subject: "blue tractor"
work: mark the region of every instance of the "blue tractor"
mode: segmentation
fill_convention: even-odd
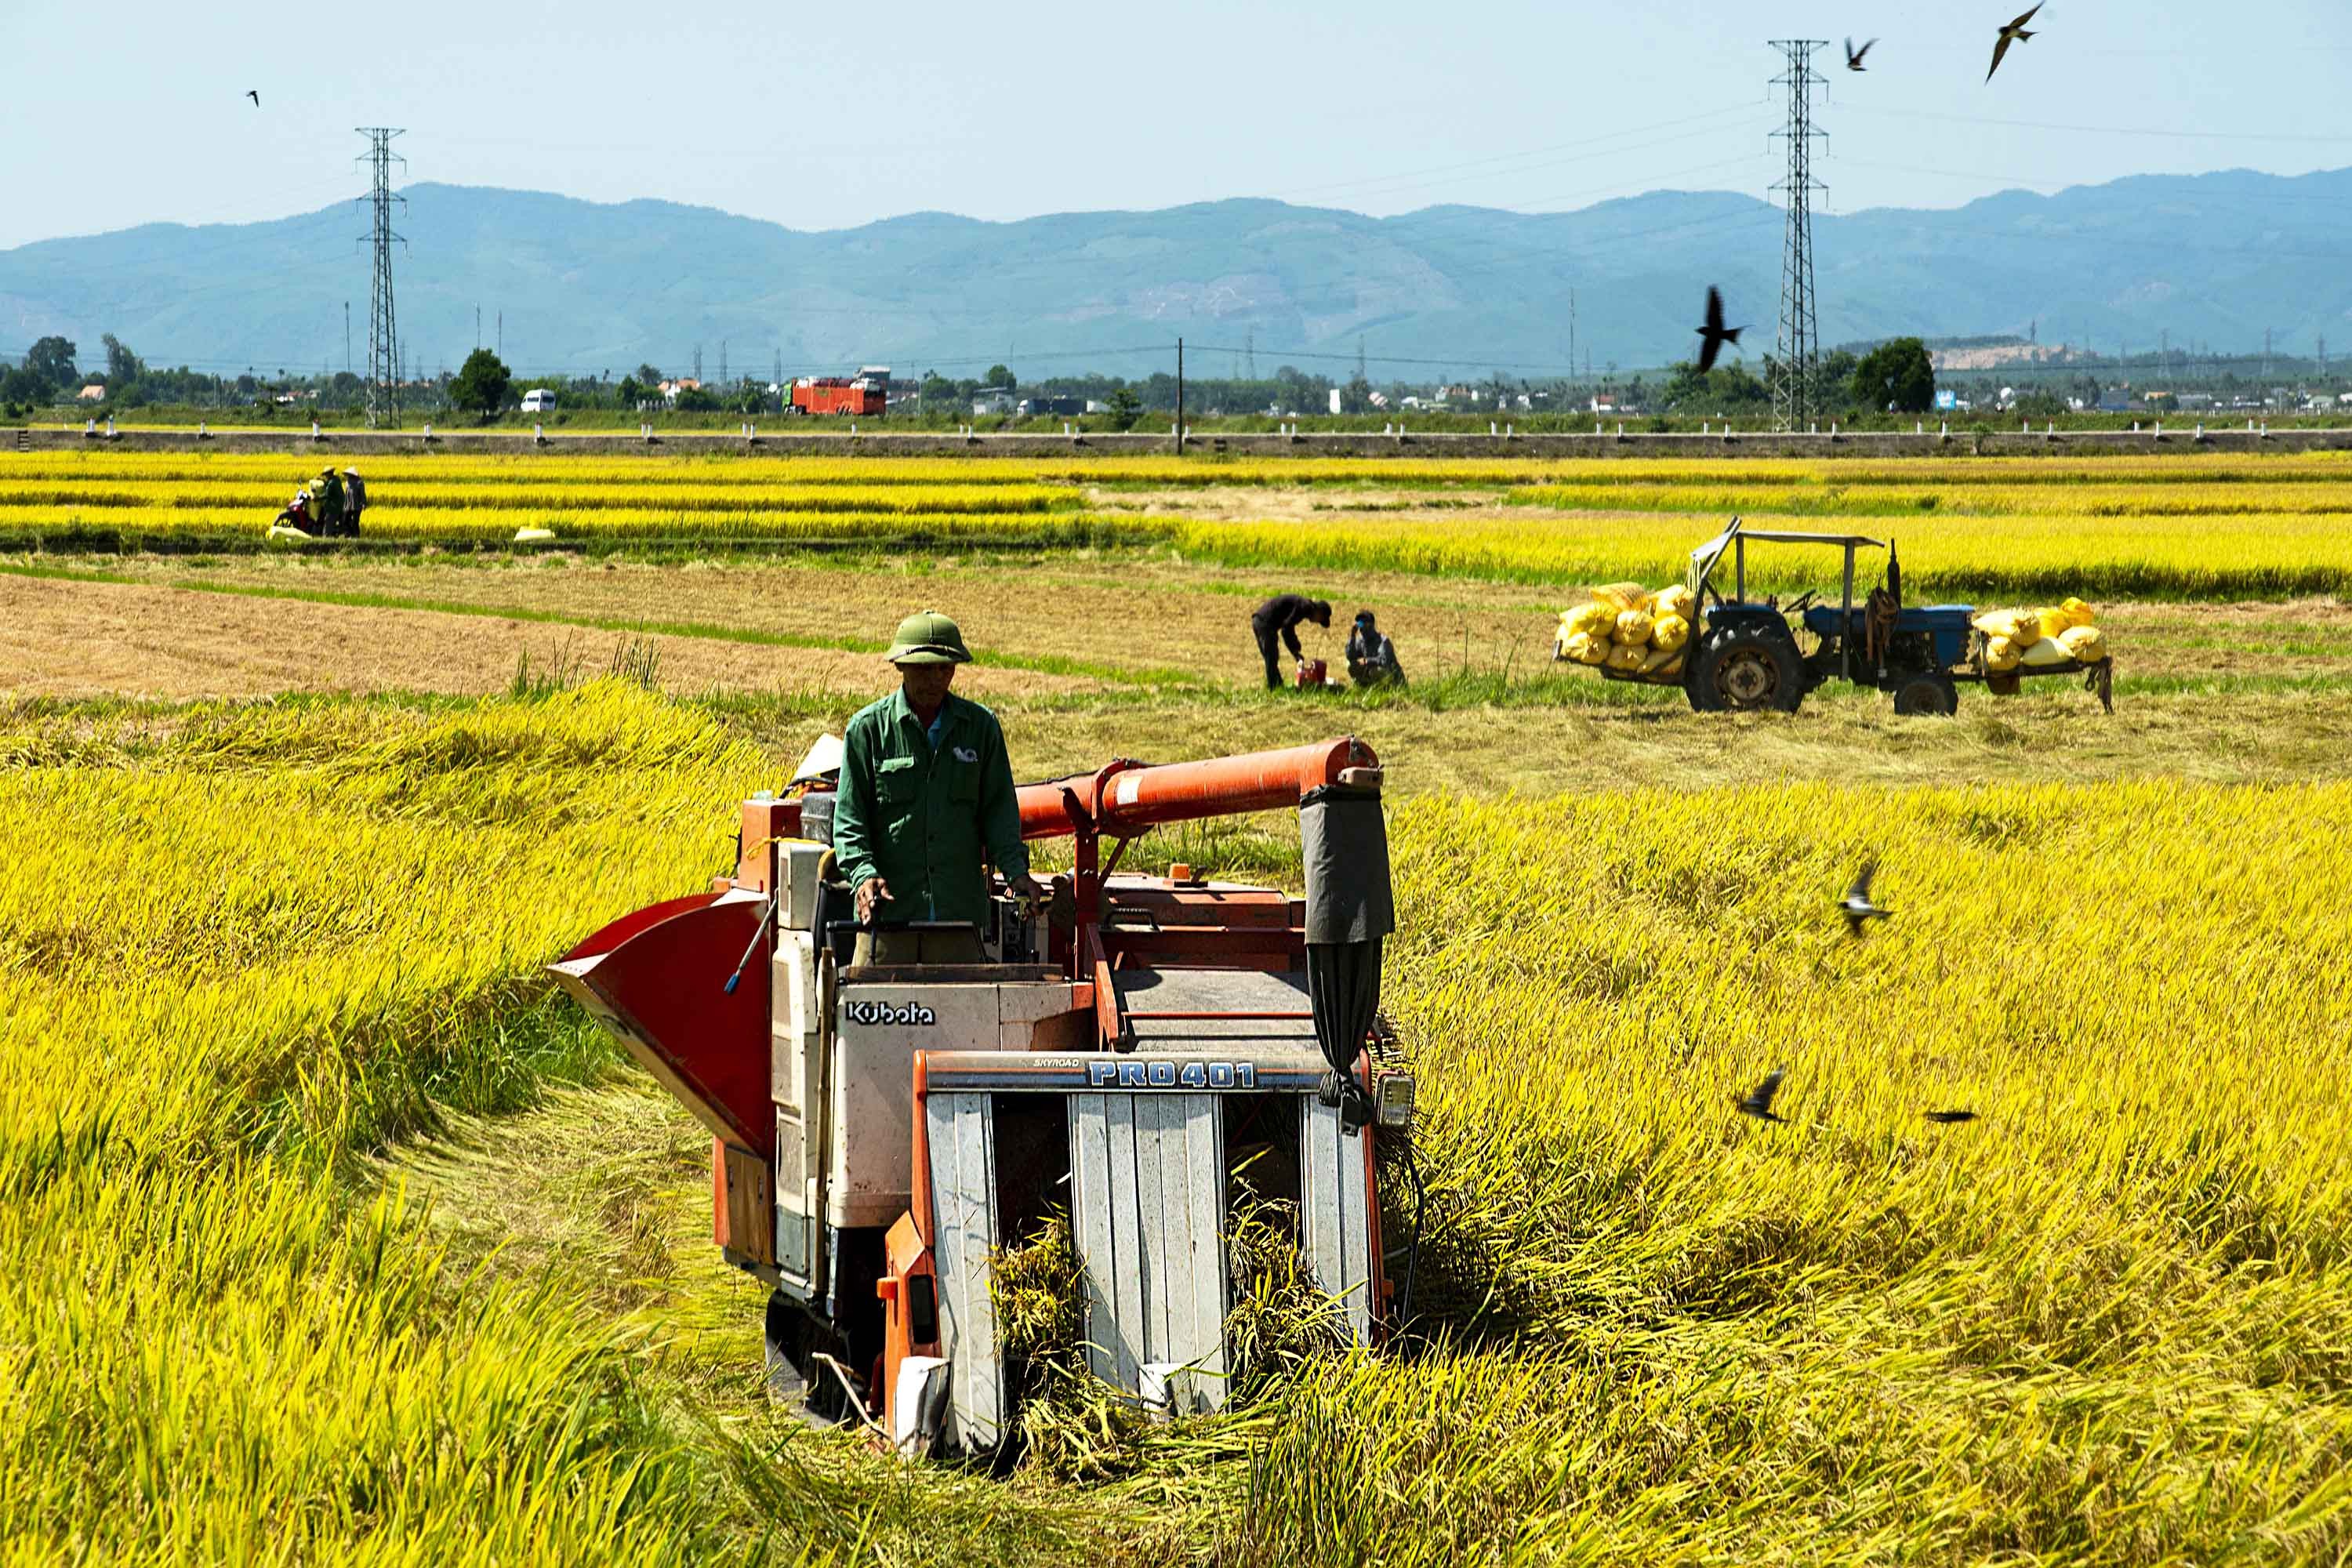
[[[1834,679],[1891,693],[1897,714],[1953,715],[1963,682],[1981,682],[1996,696],[2014,693],[2024,678],[2078,674],[2111,711],[2112,663],[2060,662],[1996,673],[1986,667],[1984,639],[1971,626],[1976,607],[1965,605],[1903,605],[1899,571],[1891,544],[1864,536],[1751,531],[1735,518],[1725,531],[1692,552],[1686,580],[1698,617],[1687,654],[1675,674],[1601,671],[1608,678],[1682,685],[1696,710],[1797,710],[1805,694]],[[1746,553],[1749,543],[1819,545],[1842,551],[1843,572],[1837,602],[1830,604],[1811,589],[1783,605],[1775,595],[1750,601],[1746,589]],[[1883,580],[1856,603],[1856,554],[1865,549],[1889,552]],[[1718,584],[1727,561],[1731,581],[1728,597]]]

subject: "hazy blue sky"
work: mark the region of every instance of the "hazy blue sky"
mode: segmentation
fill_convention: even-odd
[[[1507,0],[1475,6],[1379,0],[1311,8],[1209,0],[1179,5],[681,5],[411,0],[390,5],[114,2],[82,5],[0,3],[0,246],[154,221],[237,222],[313,209],[362,188],[355,124],[404,125],[409,179],[543,189],[604,201],[646,196],[704,204],[800,227],[838,227],[910,210],[944,209],[990,219],[1256,195],[1386,214],[1448,201],[1548,211],[1662,186],[1764,192],[1779,173],[1770,37],[1827,37],[1825,206],[1948,205],[2010,185],[2046,190],[2130,174],[2247,167],[2290,174],[2352,163],[2352,6],[2342,0],[2275,0],[2264,5],[2051,0],[1989,87],[1983,79],[1995,29],[2023,0],[1599,5]],[[1835,40],[1884,35],[1863,76],[1844,72]]]

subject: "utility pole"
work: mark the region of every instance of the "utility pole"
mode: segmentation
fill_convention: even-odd
[[[346,354],[345,374],[351,374],[352,369],[351,317],[349,300],[344,300],[343,305],[343,318]]]
[[[1253,327],[1246,331],[1244,355],[1246,378],[1254,383],[1256,379],[1256,374],[1255,360],[1255,334]]]
[[[719,360],[719,384],[722,389],[729,385],[728,340],[722,340]]]
[[[2264,333],[2264,342],[2263,366],[2263,376],[2266,382],[2270,377],[2272,373],[2272,330],[2266,327]]]
[[[1570,377],[1574,375],[1577,363],[1576,351],[1577,309],[1575,289],[1572,286],[1569,292],[1569,314],[1568,363]]]
[[[391,140],[404,132],[398,128],[358,128],[370,141],[372,229],[369,237],[373,251],[367,412],[369,426],[400,426],[399,394],[401,356],[398,351],[391,258],[394,241],[406,242],[392,229],[392,205],[397,199],[404,209],[404,198],[395,197],[391,191],[391,164],[406,163],[390,152]],[[349,353],[348,305],[346,306],[347,359]]]
[[[1183,447],[1184,425],[1184,363],[1183,341],[1181,337],[1177,340],[1176,375],[1176,450],[1181,456]]]
[[[774,366],[772,383],[780,388],[782,381],[782,369],[781,349],[777,348],[774,353]]]
[[[1788,163],[1784,180],[1772,188],[1785,193],[1788,211],[1780,317],[1771,387],[1777,425],[1792,432],[1805,426],[1815,412],[1818,342],[1810,224],[1811,197],[1821,186],[1811,175],[1811,142],[1822,133],[1812,128],[1811,103],[1813,89],[1827,83],[1810,65],[1814,49],[1828,47],[1823,40],[1783,39],[1772,43],[1784,56],[1785,70],[1772,84],[1787,88],[1787,123],[1778,134],[1785,139]]]
[[[2326,343],[2325,336],[2321,333],[2316,340],[2316,362],[2319,374],[2324,377],[2327,370],[2326,353]]]
[[[692,363],[693,370],[692,378],[698,387],[702,382],[703,362],[701,343],[697,342],[694,347]]]

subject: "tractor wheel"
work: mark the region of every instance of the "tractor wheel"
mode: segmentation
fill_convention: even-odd
[[[1895,712],[1899,715],[1921,715],[1949,716],[1956,714],[1958,701],[1958,689],[1949,677],[1938,672],[1918,672],[1902,676],[1893,689]]]
[[[1686,689],[1693,708],[1702,711],[1796,711],[1804,694],[1801,660],[1791,641],[1754,627],[1737,626],[1709,637],[1695,656]]]

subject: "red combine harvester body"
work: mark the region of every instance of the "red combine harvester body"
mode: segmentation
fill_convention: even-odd
[[[712,1132],[715,1237],[730,1260],[774,1286],[765,1324],[772,1386],[830,1420],[879,1416],[905,1451],[992,1452],[1019,1429],[988,1291],[991,1258],[1053,1211],[1066,1212],[1087,1276],[1087,1359],[1096,1374],[1159,1413],[1216,1407],[1224,1398],[1223,1321],[1235,1289],[1223,1237],[1237,1192],[1290,1218],[1300,1251],[1357,1342],[1374,1343],[1392,1321],[1374,1144],[1410,1146],[1413,1083],[1374,1031],[1381,941],[1393,924],[1377,757],[1351,738],[1248,755],[1154,767],[1129,762],[1018,791],[1024,838],[1072,837],[1075,854],[1046,910],[1026,913],[997,886],[978,964],[856,965],[851,891],[834,876],[824,795],[744,802],[737,870],[709,892],[653,906],[607,925],[551,967],[558,979]],[[1299,810],[1308,897],[1204,879],[1180,864],[1160,877],[1118,871],[1127,844],[1153,826],[1285,807]]]
[[[791,407],[802,415],[832,415],[880,417],[887,413],[887,379],[862,374],[856,377],[802,377],[795,380],[791,390]]]

